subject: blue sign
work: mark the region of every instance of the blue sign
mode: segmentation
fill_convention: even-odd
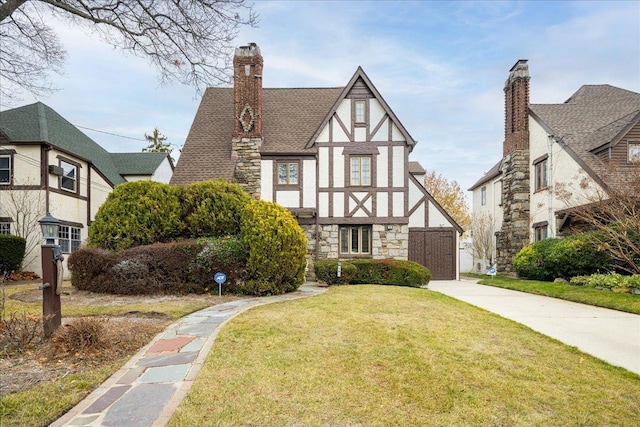
[[[489,267],[488,274],[491,275],[496,275],[496,271],[497,272],[495,267],[491,267],[490,269]]]
[[[214,275],[214,281],[220,285],[226,282],[226,276],[224,273],[220,272],[219,272]]]

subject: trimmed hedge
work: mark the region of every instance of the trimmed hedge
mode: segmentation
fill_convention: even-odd
[[[343,261],[326,259],[315,262],[315,272],[317,278],[331,285],[336,284],[372,284],[420,287],[427,284],[431,279],[431,273],[427,268],[415,262],[410,261],[387,259],[374,260],[368,259],[358,259]],[[341,262],[341,277],[337,278],[337,270],[338,262]]]
[[[25,256],[26,244],[26,239],[13,235],[0,234],[0,273],[11,273],[19,270]]]
[[[559,243],[559,239],[549,238],[525,246],[518,252],[514,258],[513,264],[514,268],[519,276],[534,280],[550,281],[555,280],[554,273],[550,271],[549,267],[545,262],[554,246]]]
[[[123,250],[136,246],[145,245],[158,242],[169,242],[182,235],[184,228],[179,200],[180,188],[157,182],[147,181],[135,181],[118,185],[109,195],[96,214],[95,219],[89,228],[89,246],[113,250]]]
[[[247,269],[248,278],[242,285],[242,292],[254,295],[267,295],[280,294],[295,290],[304,283],[306,262],[306,238],[304,232],[290,212],[285,208],[275,203],[261,200],[253,200],[244,207],[240,222],[240,237],[248,254]]]
[[[239,220],[241,211],[251,200],[250,195],[237,184],[220,179],[210,181],[194,183],[184,187],[180,195],[184,221],[186,225],[185,234],[186,238],[199,237],[233,235],[239,234],[240,228]]]

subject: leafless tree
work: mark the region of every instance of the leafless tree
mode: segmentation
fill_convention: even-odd
[[[597,230],[592,236],[598,246],[609,253],[618,268],[629,273],[640,274],[640,166],[624,168],[609,166],[601,173],[608,185],[604,190],[585,179],[580,184],[580,194],[562,189],[557,193],[571,209],[566,210],[564,220],[568,220],[570,231],[579,233]],[[577,206],[574,199],[578,199],[582,203]]]
[[[493,217],[490,213],[474,214],[471,220],[471,229],[472,241],[471,246],[473,255],[475,259],[486,260],[490,265],[493,261],[493,254],[495,251],[495,221]]]
[[[45,204],[45,195],[44,191],[15,189],[11,188],[0,192],[0,214],[7,216],[13,219],[11,226],[11,233],[26,239],[25,255],[21,266],[25,266],[29,264],[38,256],[37,250],[40,246],[41,240],[41,234],[40,225],[38,221],[42,216]]]
[[[257,19],[251,5],[246,5],[244,0],[0,0],[0,94],[5,101],[18,99],[16,93],[21,90],[40,95],[52,90],[47,78],[49,71],[61,72],[66,53],[48,22],[53,18],[67,25],[84,27],[110,45],[148,59],[159,71],[162,82],[175,81],[194,86],[198,92],[208,85],[217,85],[228,82],[231,66],[233,42],[242,25],[256,25]]]

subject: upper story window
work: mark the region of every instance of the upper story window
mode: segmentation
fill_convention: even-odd
[[[486,185],[481,188],[481,205],[486,205],[487,193]]]
[[[355,123],[365,123],[366,119],[366,101],[362,100],[358,100],[354,101],[354,119]]]
[[[544,159],[534,164],[535,172],[535,191],[537,191],[548,187],[548,162],[546,157]]]
[[[63,170],[63,174],[60,178],[60,189],[72,192],[77,192],[77,166],[70,163],[64,161],[60,161],[60,166]]]
[[[278,174],[277,181],[279,185],[284,185],[299,184],[299,164],[296,162],[277,162],[277,172]]]
[[[59,230],[59,244],[63,253],[70,253],[75,251],[80,248],[81,240],[81,228],[77,227],[60,225]]]
[[[8,154],[0,154],[0,185],[10,185],[12,176],[13,175],[12,170],[12,156]]]
[[[640,162],[640,142],[629,142],[628,147],[628,161],[631,162]]]
[[[350,181],[352,186],[371,186],[371,157],[367,156],[351,156],[350,159],[351,170],[350,171]]]
[[[344,226],[340,227],[340,254],[350,254],[354,255],[359,254],[371,254],[371,241],[372,229],[371,225],[363,225],[361,226]]]

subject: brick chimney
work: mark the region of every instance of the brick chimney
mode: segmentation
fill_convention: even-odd
[[[239,47],[235,51],[234,62],[234,128],[232,136],[232,159],[235,160],[234,179],[239,184],[256,199],[260,199],[261,184],[260,180],[261,174],[261,162],[260,149],[263,141],[262,126],[262,76],[263,60],[258,46],[253,42],[248,45]]]
[[[511,68],[509,76],[505,83],[504,91],[505,95],[505,137],[503,145],[503,157],[515,150],[528,149],[529,145],[528,111],[529,99],[529,71],[526,59],[521,59]]]
[[[529,95],[529,83],[530,79],[527,60],[519,60],[511,69],[504,88],[505,98],[505,138],[503,144],[502,179],[502,201],[503,219],[501,230],[496,233],[497,269],[503,274],[514,275],[513,260],[518,251],[530,242],[530,164],[528,115]]]
[[[263,57],[261,56],[259,47],[254,43],[249,43],[249,46],[241,46],[236,49],[233,62],[234,66],[234,103],[236,121],[234,127],[233,137],[256,138],[262,138],[262,79]]]

